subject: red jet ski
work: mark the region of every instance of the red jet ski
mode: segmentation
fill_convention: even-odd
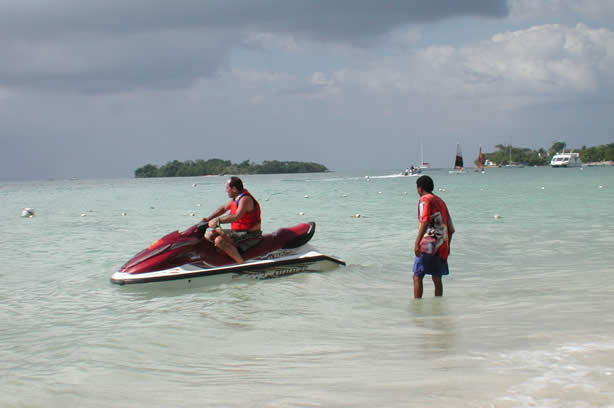
[[[340,265],[346,265],[343,260],[333,256],[324,255],[311,247],[308,243],[315,233],[315,222],[302,223],[292,227],[279,229],[273,233],[263,234],[261,242],[243,253],[244,263],[237,264],[223,252],[214,247],[212,243],[203,237],[208,226],[206,222],[201,222],[182,232],[175,231],[154,242],[148,247],[137,254],[112,275],[111,282],[122,285],[129,284],[163,283],[167,286],[190,287],[231,282],[243,279],[264,279],[304,272],[315,272],[331,270]]]

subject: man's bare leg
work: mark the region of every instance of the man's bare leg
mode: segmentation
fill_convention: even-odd
[[[443,289],[442,280],[440,275],[432,275],[432,280],[434,284],[435,288],[435,296],[442,296],[443,294]]]
[[[423,276],[418,276],[414,275],[413,278],[414,299],[422,298],[423,290]]]
[[[216,237],[214,242],[215,246],[219,248],[223,251],[237,263],[239,264],[244,262],[244,260],[241,256],[238,250],[234,245],[232,239],[226,235],[220,235]]]

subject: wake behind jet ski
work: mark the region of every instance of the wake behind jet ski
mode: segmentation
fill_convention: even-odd
[[[233,282],[242,279],[264,279],[304,272],[316,272],[330,270],[345,263],[342,259],[320,253],[308,244],[315,232],[315,222],[303,223],[287,228],[281,228],[272,233],[262,235],[261,242],[241,254],[246,261],[238,264],[222,251],[218,249],[208,240],[203,237],[208,226],[206,220],[181,232],[175,231],[154,242],[123,265],[120,270],[112,275],[111,282],[118,284],[164,283],[164,286],[186,287]]]

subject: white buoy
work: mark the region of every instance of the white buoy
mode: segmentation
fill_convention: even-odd
[[[195,213],[191,213],[188,215],[192,216],[195,216]]]
[[[34,216],[35,214],[35,212],[33,208],[23,208],[21,213],[21,217],[28,218],[30,218]]]
[[[357,213],[353,216],[356,218],[360,218],[361,217],[360,213]]]
[[[307,198],[311,197],[307,194],[303,196],[305,197],[303,198]]]
[[[86,215],[88,214],[83,213],[79,216],[84,217],[88,216]]]
[[[605,187],[603,185],[599,185],[599,189],[603,189]]]
[[[191,185],[194,187],[195,187],[198,185],[195,183]]]
[[[439,188],[438,192],[439,191],[441,192],[445,192],[448,191],[444,188]]]
[[[541,189],[544,190],[545,190],[545,186],[542,186]]]
[[[304,212],[299,212],[296,214],[303,216],[304,214]]]
[[[497,220],[501,219],[501,216],[497,214],[496,215],[495,213],[494,218]]]
[[[121,215],[123,216],[127,216],[127,213],[126,212],[122,212]]]

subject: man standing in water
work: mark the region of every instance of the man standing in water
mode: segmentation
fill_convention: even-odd
[[[454,229],[446,204],[442,199],[432,193],[434,186],[433,180],[427,175],[418,178],[416,182],[418,195],[420,196],[418,210],[419,228],[415,242],[414,251],[416,256],[413,268],[413,278],[414,298],[421,298],[423,293],[423,279],[425,274],[431,274],[435,289],[435,296],[443,296],[442,276],[449,274],[447,259],[450,252],[450,245]]]
[[[261,226],[261,213],[259,204],[251,194],[244,187],[240,178],[233,176],[226,183],[226,191],[231,200],[221,206],[208,217],[203,218],[208,224],[211,229],[206,233],[205,238],[214,243],[215,246],[223,251],[237,263],[243,263],[244,260],[239,251],[243,252],[259,243],[262,235]],[[222,230],[220,224],[231,223],[231,230]],[[228,210],[230,214],[224,215]]]

